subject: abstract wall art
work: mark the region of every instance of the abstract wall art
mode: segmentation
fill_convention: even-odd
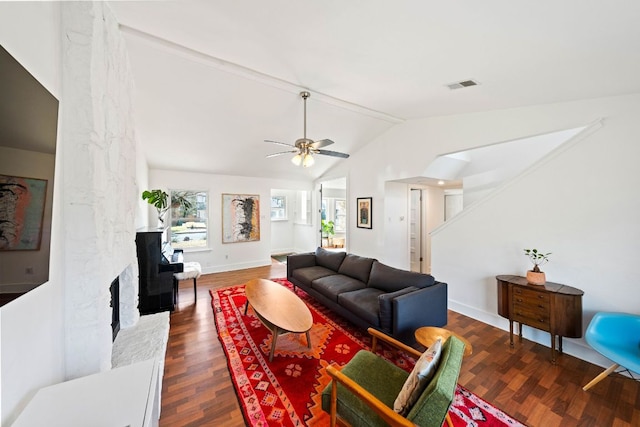
[[[47,180],[12,176],[0,175],[0,251],[35,250],[39,250],[42,232],[42,225],[46,196]]]
[[[222,243],[232,243],[256,241],[260,241],[260,204],[259,195],[235,194],[222,194]]]

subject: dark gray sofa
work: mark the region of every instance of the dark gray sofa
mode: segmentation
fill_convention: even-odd
[[[327,307],[362,328],[374,327],[402,341],[411,345],[415,342],[414,331],[421,326],[444,326],[447,322],[447,284],[435,280],[432,276],[393,268],[372,259],[342,252],[332,252],[318,247],[315,253],[296,254],[287,256],[287,279],[295,286],[299,287]]]

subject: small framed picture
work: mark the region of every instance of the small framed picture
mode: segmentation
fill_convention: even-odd
[[[360,228],[372,229],[372,197],[368,197],[366,198],[357,198],[357,210],[356,208],[357,216],[357,227]]]

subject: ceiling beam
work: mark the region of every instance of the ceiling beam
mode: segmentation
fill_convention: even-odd
[[[120,28],[123,33],[134,37],[174,55],[239,76],[298,95],[302,91],[312,92],[314,99],[336,107],[369,117],[382,120],[394,124],[400,124],[406,120],[383,112],[378,111],[316,91],[311,88],[303,87],[288,81],[225,60],[187,47],[128,26],[120,24]]]

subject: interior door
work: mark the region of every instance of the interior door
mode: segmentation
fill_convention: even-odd
[[[411,189],[410,208],[410,265],[411,271],[418,272],[422,272],[422,263],[423,259],[422,250],[422,190],[418,189]]]
[[[322,226],[322,220],[324,219],[325,211],[325,204],[326,202],[323,197],[323,186],[324,185],[320,184],[319,195],[318,222],[319,238],[319,242],[318,246],[324,246],[322,239],[323,239]]]

